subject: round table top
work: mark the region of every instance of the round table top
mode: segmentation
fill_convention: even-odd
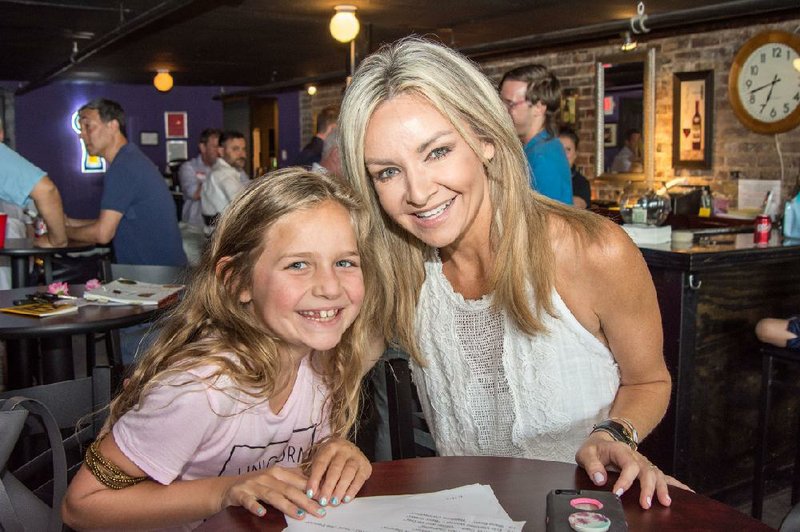
[[[41,318],[34,316],[29,316],[0,312],[0,338],[9,339],[48,337],[107,331],[138,324],[154,318],[161,310],[155,306],[129,305],[113,305],[97,304],[93,303],[78,308],[78,312]],[[29,294],[46,291],[46,287],[27,287],[0,291],[0,307],[12,307],[14,300],[24,299]],[[71,296],[81,297],[84,291],[84,284],[71,284],[69,288]]]
[[[477,483],[490,485],[504,509],[514,521],[526,521],[525,531],[545,531],[546,495],[554,489],[610,490],[613,484],[610,480],[606,487],[594,487],[583,470],[576,466],[564,463],[512,458],[486,457],[436,457],[373,463],[373,474],[358,496],[395,495],[431,492]],[[642,510],[638,503],[639,489],[637,484],[621,497],[629,530],[685,531],[690,530],[730,530],[767,531],[773,529],[731,507],[701,495],[676,488],[669,489],[673,504],[667,509],[656,502],[650,510]],[[269,506],[265,517],[259,518],[236,506],[227,509],[211,517],[196,530],[203,531],[280,531],[286,526],[284,516]]]
[[[36,247],[34,238],[8,238],[0,250],[0,256],[18,256],[41,255],[49,255],[72,252],[79,252],[88,251],[94,249],[97,245],[92,243],[70,240],[65,247]]]

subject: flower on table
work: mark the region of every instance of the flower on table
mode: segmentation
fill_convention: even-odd
[[[90,279],[90,280],[86,282],[85,287],[86,290],[92,290],[100,287],[102,283],[97,279],[96,278],[94,279]]]
[[[67,282],[53,282],[48,287],[48,293],[61,296],[69,295],[69,287]]]

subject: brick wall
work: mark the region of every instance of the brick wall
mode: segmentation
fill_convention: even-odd
[[[728,101],[728,76],[733,57],[747,39],[762,31],[776,29],[792,32],[800,26],[800,17],[786,21],[732,27],[718,26],[705,31],[658,38],[639,37],[639,41],[656,48],[656,102],[655,175],[658,180],[667,180],[677,176],[688,176],[693,183],[711,183],[715,188],[736,189],[730,174],[738,171],[742,177],[758,179],[778,179],[782,173],[775,140],[780,144],[785,169],[783,182],[784,196],[793,189],[800,176],[800,128],[778,135],[763,135],[752,132],[738,121]],[[595,82],[594,77],[594,61],[620,53],[616,43],[569,47],[510,55],[480,61],[485,73],[495,82],[509,69],[531,62],[541,63],[552,69],[564,87],[578,89],[577,128],[581,142],[577,164],[587,177],[594,177]],[[673,73],[693,71],[714,70],[713,155],[711,170],[676,170],[672,168],[672,125]],[[341,85],[320,87],[308,107],[303,108],[303,137],[305,141],[313,134],[311,119],[324,105],[340,102]]]

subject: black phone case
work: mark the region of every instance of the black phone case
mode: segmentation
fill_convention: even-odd
[[[546,524],[546,532],[573,532],[568,520],[570,514],[582,511],[592,511],[602,514],[612,521],[608,532],[627,532],[628,528],[621,502],[617,496],[610,492],[604,491],[568,489],[555,489],[550,492],[547,497]],[[576,509],[570,503],[573,499],[584,498],[594,499],[602,503],[603,507],[595,510]]]

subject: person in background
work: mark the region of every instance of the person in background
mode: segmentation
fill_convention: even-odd
[[[613,159],[610,171],[616,173],[621,173],[641,171],[642,167],[641,146],[641,132],[637,129],[630,129],[625,132],[625,138],[624,145]]]
[[[561,89],[558,79],[543,65],[531,64],[516,68],[504,74],[500,83],[500,96],[513,121],[517,134],[522,141],[529,166],[531,187],[539,193],[568,205],[572,205],[573,198],[571,174],[563,146],[555,139],[554,116],[560,107]]]
[[[29,199],[33,201],[37,211],[47,225],[48,231],[46,235],[35,240],[35,245],[41,247],[62,247],[67,245],[67,235],[62,200],[58,189],[55,184],[46,173],[12,150],[4,144],[4,127],[0,121],[0,199],[21,208],[25,206]]]
[[[202,229],[204,225],[201,209],[201,191],[204,184],[219,156],[219,138],[222,131],[212,128],[202,130],[199,141],[199,154],[194,158],[187,161],[180,166],[179,173],[179,182],[184,198],[181,221]]]
[[[244,171],[247,160],[247,152],[246,143],[243,133],[236,131],[224,131],[219,138],[219,156],[201,192],[201,209],[206,229],[206,234],[210,234],[216,221],[216,217],[222,213],[230,203],[244,188],[249,179]]]
[[[579,140],[576,132],[571,127],[563,127],[559,132],[559,139],[563,146],[569,163],[571,168],[572,178],[573,200],[573,205],[579,208],[589,208],[591,201],[591,188],[588,179],[576,168],[577,151]]]
[[[312,171],[324,173],[340,177],[343,175],[341,165],[339,132],[337,127],[325,138],[322,153],[322,157],[319,163],[313,163],[311,169]]]
[[[116,262],[126,264],[185,266],[187,261],[178,227],[175,204],[159,170],[133,143],[127,142],[124,110],[118,102],[102,98],[84,104],[79,110],[80,135],[89,154],[102,157],[106,160],[108,167],[104,176],[99,218],[91,220],[67,219],[67,234],[71,239],[103,244],[112,243]]]
[[[766,318],[760,320],[757,324],[755,330],[756,335],[760,341],[774,345],[778,347],[791,349],[800,351],[800,317],[795,316],[788,319]]]
[[[351,502],[372,472],[368,460],[347,437],[358,415],[360,388],[377,300],[366,210],[346,183],[294,167],[267,174],[239,195],[224,213],[183,298],[165,320],[157,341],[138,363],[126,384],[110,405],[106,428],[87,451],[86,459],[70,485],[61,508],[65,523],[76,529],[150,529],[183,525],[187,529],[229,506],[239,506],[262,518],[269,505],[291,519],[325,516],[325,506]]]
[[[292,163],[291,165],[302,166],[310,169],[313,163],[320,163],[325,139],[334,131],[337,126],[338,114],[338,108],[331,106],[323,108],[318,114],[316,121],[316,134],[306,146],[301,150]]]
[[[606,218],[551,200],[530,190],[527,164],[505,106],[487,78],[465,57],[443,45],[407,37],[363,59],[346,92],[340,117],[342,163],[345,175],[373,212],[372,246],[378,257],[381,297],[392,307],[375,315],[375,335],[411,354],[411,366],[422,408],[440,455],[491,455],[578,463],[597,486],[607,484],[609,468],[621,471],[611,490],[620,496],[639,479],[639,506],[670,505],[669,486],[683,486],[636,450],[638,442],[657,426],[670,403],[671,379],[663,358],[663,335],[655,288],[642,255],[623,230]]]

